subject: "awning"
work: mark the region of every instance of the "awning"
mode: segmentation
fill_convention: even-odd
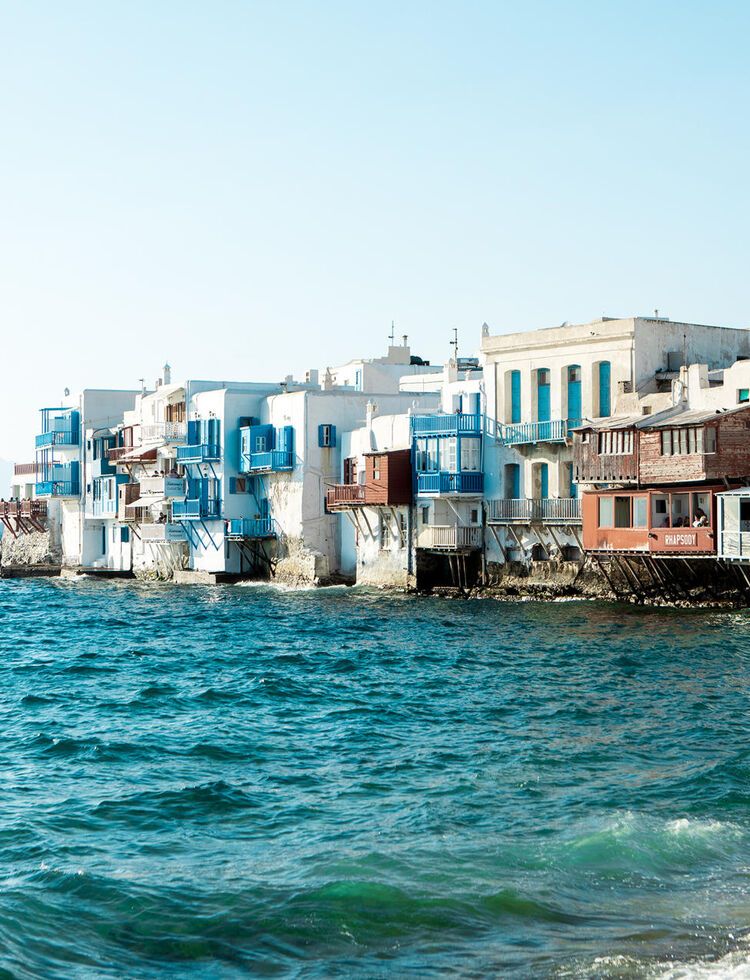
[[[158,447],[150,449],[143,449],[142,447],[138,447],[125,454],[115,461],[116,463],[128,460],[155,460],[157,456]]]
[[[138,507],[143,508],[150,507],[157,504],[161,504],[165,499],[163,495],[154,494],[150,495],[142,496],[131,502],[126,504],[126,507]]]

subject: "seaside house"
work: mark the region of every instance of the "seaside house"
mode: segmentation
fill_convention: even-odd
[[[492,454],[497,464],[486,489],[488,567],[501,572],[513,562],[529,563],[539,560],[579,561],[582,556],[581,494],[591,476],[626,476],[633,463],[630,431],[635,416],[657,412],[671,406],[673,382],[688,363],[705,363],[707,375],[729,368],[738,358],[750,356],[750,332],[742,330],[674,322],[661,317],[604,318],[583,324],[494,336],[485,324],[481,347],[487,395],[496,423]],[[619,447],[618,471],[611,459],[601,460],[604,469],[579,472],[572,442],[576,431],[607,433],[602,447]]]

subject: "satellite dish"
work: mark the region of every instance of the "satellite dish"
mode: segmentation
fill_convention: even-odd
[[[70,389],[66,387],[64,390],[64,395],[66,398],[69,397],[70,393]]]

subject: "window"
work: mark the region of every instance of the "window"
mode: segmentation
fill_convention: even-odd
[[[580,383],[581,379],[581,370],[580,365],[573,365],[568,368],[568,383]]]
[[[472,524],[479,524],[479,512],[477,508],[472,508],[470,514],[470,520]]]
[[[429,525],[429,519],[430,509],[429,505],[421,506],[421,522],[423,526]]]
[[[668,497],[662,494],[658,495],[652,495],[652,521],[651,526],[655,528],[669,527],[670,523],[668,505]]]
[[[716,452],[716,429],[713,425],[706,427],[685,427],[661,430],[661,452],[662,456],[690,455]]]
[[[648,525],[648,501],[647,497],[633,497],[633,527],[638,528],[646,528]]]
[[[685,493],[671,494],[671,505],[672,527],[684,527],[690,525],[689,494]]]
[[[737,402],[741,404],[750,402],[750,389],[744,388],[746,389],[738,389]]]
[[[406,546],[407,522],[407,518],[405,512],[399,512],[398,517],[400,534],[399,539],[399,545],[401,549]]]
[[[462,438],[461,443],[461,470],[477,472],[481,470],[481,440],[478,438]]]
[[[249,492],[249,481],[244,477],[229,477],[229,490],[230,494],[243,493]]]
[[[616,528],[627,528],[631,527],[631,521],[630,498],[625,496],[619,496],[614,498],[614,523]]]
[[[256,436],[255,441],[254,452],[265,452],[267,448],[267,438],[264,434],[260,436]]]
[[[417,442],[416,464],[418,472],[434,472],[438,470],[437,443],[437,439],[433,438],[419,438]]]
[[[446,470],[451,473],[457,472],[456,463],[457,465],[457,441],[456,437],[450,437],[442,441],[441,448],[441,458],[440,462],[442,470]]]
[[[550,383],[550,373],[549,369],[538,369],[538,383],[540,386],[549,385]]]
[[[380,457],[373,457],[373,480],[377,482],[381,480],[381,461]]]
[[[518,499],[520,496],[520,464],[516,463],[505,464],[504,471],[504,496],[508,499]]]
[[[331,424],[322,424],[318,426],[319,447],[324,448],[332,448],[336,446],[336,426]]]
[[[633,451],[634,438],[634,434],[632,430],[622,430],[618,431],[605,431],[599,433],[599,455],[632,455]]]
[[[380,550],[387,550],[390,543],[390,529],[387,521],[385,517],[381,517],[380,524]]]
[[[600,497],[598,502],[599,506],[599,527],[613,527],[613,498],[605,496]]]

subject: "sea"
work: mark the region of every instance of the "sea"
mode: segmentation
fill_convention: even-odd
[[[650,609],[589,602],[540,603],[417,597],[343,588],[289,591],[265,585],[175,586],[80,578],[0,581],[0,978],[468,977],[750,977],[750,613]]]

